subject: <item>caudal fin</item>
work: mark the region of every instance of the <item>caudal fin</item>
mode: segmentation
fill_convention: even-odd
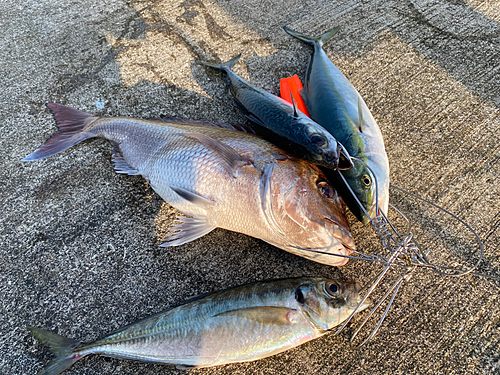
[[[225,71],[231,70],[241,57],[241,54],[237,55],[237,56],[226,62],[218,64],[199,61],[202,65],[208,66],[213,68]]]
[[[329,40],[339,31],[340,27],[336,27],[332,29],[317,37],[309,36],[303,34],[285,27],[284,26],[284,31],[290,35],[308,44],[313,45],[317,43],[321,46]]]
[[[83,132],[86,125],[99,117],[59,104],[53,103],[46,103],[47,106],[53,115],[59,130],[51,136],[45,143],[34,152],[21,160],[24,161],[33,161],[45,158],[59,153],[90,137],[87,133]]]
[[[38,373],[38,375],[56,375],[62,372],[84,356],[84,355],[75,354],[71,353],[74,348],[81,344],[78,342],[39,328],[27,327],[27,328],[35,338],[48,346],[56,358]]]

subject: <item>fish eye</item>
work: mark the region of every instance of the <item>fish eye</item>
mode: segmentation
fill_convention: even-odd
[[[325,289],[328,295],[332,296],[333,297],[337,297],[340,289],[338,285],[335,283],[329,283],[325,284]]]
[[[326,198],[332,198],[334,194],[333,189],[326,181],[321,181],[317,183],[317,186],[320,193]]]
[[[322,147],[326,145],[327,141],[325,137],[321,135],[316,133],[317,134],[313,134],[310,138],[311,142],[312,142],[319,147]]]
[[[361,180],[366,187],[370,187],[372,183],[371,178],[367,175],[363,175],[361,179]]]

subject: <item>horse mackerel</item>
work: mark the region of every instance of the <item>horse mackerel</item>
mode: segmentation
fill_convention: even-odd
[[[358,294],[360,287],[358,283],[319,278],[303,278],[259,282],[241,286],[208,295],[143,320],[97,341],[82,345],[75,341],[38,328],[28,328],[37,339],[49,345],[57,357],[38,374],[57,375],[86,355],[97,354],[119,358],[178,365],[182,369],[193,367],[206,367],[238,362],[252,361],[279,353],[321,336],[344,321],[358,305],[360,298]],[[363,310],[369,305],[367,300],[357,311]]]

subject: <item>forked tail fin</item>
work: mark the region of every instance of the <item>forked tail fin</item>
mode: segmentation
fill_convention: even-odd
[[[339,31],[340,27],[336,27],[327,31],[323,34],[317,37],[309,36],[303,34],[285,27],[284,26],[284,31],[290,35],[308,44],[312,45],[319,44],[320,47],[329,40]]]
[[[226,62],[220,63],[210,63],[202,61],[199,61],[200,64],[224,71],[230,71],[238,61],[241,57],[241,53],[230,60]]]
[[[78,342],[39,328],[27,327],[27,328],[35,338],[48,346],[56,358],[40,371],[37,375],[56,375],[62,372],[84,356],[85,355],[73,354],[72,352],[74,348],[81,344]]]
[[[59,153],[81,142],[86,139],[92,137],[83,129],[90,123],[99,117],[83,112],[77,110],[60,104],[52,103],[46,104],[54,116],[58,130],[44,144],[31,154],[21,160],[24,161],[33,161],[49,157]]]

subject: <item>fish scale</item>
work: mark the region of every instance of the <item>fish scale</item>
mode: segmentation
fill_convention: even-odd
[[[207,295],[129,326],[109,336],[88,344],[80,345],[73,341],[37,328],[30,328],[35,337],[53,347],[58,357],[40,373],[48,375],[56,375],[87,354],[98,354],[125,359],[133,359],[151,362],[178,364],[181,368],[190,366],[203,367],[254,360],[276,354],[323,335],[347,318],[359,302],[359,284],[321,278],[299,278],[254,283]],[[360,310],[369,306],[365,303]]]
[[[212,125],[172,118],[161,121],[143,120],[127,118],[107,118],[94,116],[59,104],[49,103],[59,129],[44,145],[23,160],[32,161],[55,155],[86,139],[97,137],[108,139],[116,145],[113,160],[117,172],[132,175],[141,174],[165,201],[188,217],[179,216],[163,246],[178,246],[199,238],[217,227],[242,233],[261,239],[282,249],[318,262],[331,265],[341,265],[347,262],[346,256],[355,247],[341,198],[325,181],[325,176],[318,168],[305,161],[297,159],[257,136]],[[310,252],[306,249],[320,249],[324,254]]]

